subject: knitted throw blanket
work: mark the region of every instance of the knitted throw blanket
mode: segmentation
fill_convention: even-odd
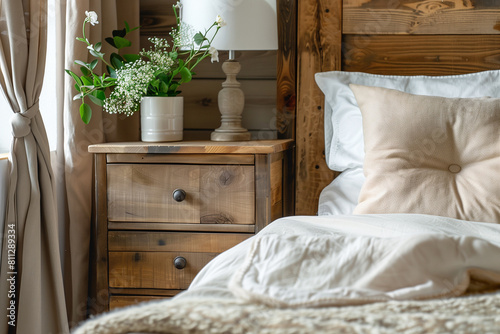
[[[500,293],[455,298],[419,301],[394,301],[355,306],[312,308],[272,308],[258,304],[241,303],[235,300],[206,298],[200,299],[180,299],[156,301],[120,309],[89,319],[74,330],[73,334],[169,333],[244,333],[275,334],[310,333],[320,334],[325,333],[455,333],[500,333]]]

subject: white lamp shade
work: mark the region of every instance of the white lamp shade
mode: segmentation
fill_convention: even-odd
[[[181,18],[182,22],[189,24],[197,31],[204,33],[215,21],[218,14],[228,24],[221,28],[217,34],[212,44],[217,50],[274,50],[278,49],[277,19],[276,6],[276,0],[181,0],[182,7],[181,12]]]

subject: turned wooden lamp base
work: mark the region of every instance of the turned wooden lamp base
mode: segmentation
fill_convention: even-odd
[[[240,87],[240,83],[236,80],[236,76],[239,72],[241,68],[239,62],[233,59],[229,59],[223,63],[222,68],[226,76],[226,81],[222,83],[222,88],[218,95],[218,103],[221,116],[221,126],[213,132],[211,134],[211,141],[245,141],[250,140],[251,135],[246,129],[241,126],[242,114],[244,106],[244,94]]]
[[[251,136],[251,135],[248,131],[240,133],[230,132],[226,133],[222,132],[217,132],[217,130],[215,130],[215,131],[211,133],[211,140],[214,141],[246,141],[250,140]]]

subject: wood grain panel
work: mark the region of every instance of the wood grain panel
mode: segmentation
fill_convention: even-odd
[[[298,59],[297,82],[298,97],[297,104],[296,137],[296,194],[295,213],[299,215],[316,214],[320,190],[333,179],[334,175],[327,167],[324,157],[324,128],[323,117],[324,97],[314,81],[314,73],[329,70],[340,70],[341,64],[341,0],[301,0],[298,4]]]
[[[108,179],[108,216],[110,221],[138,221],[161,222],[194,223],[200,223],[200,167],[195,165],[134,165],[108,165],[107,175]],[[186,200],[177,203],[173,198],[172,194],[175,189],[183,189],[186,193]]]
[[[107,228],[106,223],[107,219],[106,190],[107,186],[106,175],[106,154],[94,154],[94,169],[95,173],[94,186],[94,202],[92,210],[91,238],[91,242],[89,258],[90,259],[89,276],[89,297],[93,301],[89,311],[94,314],[100,313],[108,309],[109,295],[107,281],[108,274],[107,239]]]
[[[256,218],[255,233],[257,233],[266,226],[267,222],[272,222],[271,190],[270,169],[271,159],[270,155],[258,154],[255,158],[255,177],[256,181],[255,188],[255,202],[257,214]]]
[[[113,143],[107,143],[92,145],[88,147],[89,152],[94,153],[104,153],[111,154],[115,153],[150,154],[172,154],[176,153],[181,154],[215,154],[262,154],[275,153],[287,150],[295,145],[291,139],[282,139],[280,140],[267,140],[255,141],[233,142],[197,141],[168,142],[156,143],[135,142]]]
[[[109,251],[125,251],[130,250],[141,251],[154,251],[171,252],[175,251],[184,252],[204,252],[219,253],[224,251],[247,239],[252,234],[220,233],[193,233],[171,232],[138,231],[134,232],[126,231],[110,231],[108,235],[108,247]]]
[[[295,149],[291,149],[284,152],[283,157],[283,185],[282,183],[283,191],[283,204],[282,208],[283,212],[283,216],[290,216],[295,214],[295,165],[294,163]]]
[[[202,232],[227,232],[250,233],[254,233],[254,225],[234,224],[196,224],[160,223],[138,222],[108,222],[108,230],[124,230],[132,231],[145,230],[168,231],[179,231]]]
[[[218,105],[218,96],[223,79],[212,80],[202,79],[197,79],[183,86],[181,96],[184,96],[184,129],[188,130],[193,129],[205,129],[214,130],[220,126],[221,116]],[[245,103],[242,118],[242,126],[250,130],[271,130],[276,131],[276,80],[252,80],[238,79],[245,96]]]
[[[282,194],[283,188],[282,190],[283,174],[283,160],[280,159],[271,163],[270,181],[271,191],[271,205],[275,205],[277,203],[282,201]]]
[[[412,0],[389,1],[375,0],[344,0],[343,34],[429,34],[433,35],[446,34],[458,34],[462,35],[473,34],[499,34],[499,28],[498,20],[500,13],[500,2],[487,0],[422,0],[418,1]]]
[[[206,165],[201,166],[200,189],[200,224],[255,224],[255,208],[254,197],[255,191],[254,170],[254,166],[229,166]]]
[[[181,292],[183,290],[167,289],[169,290],[161,289],[149,289],[127,288],[110,288],[109,290],[111,295],[119,296],[120,295],[143,296],[147,297],[151,296],[166,297],[164,298],[172,297]]]
[[[109,309],[112,310],[118,308],[129,306],[148,301],[155,300],[165,299],[169,297],[161,296],[142,296],[138,295],[126,296],[122,296],[118,295],[120,296],[111,296],[110,298],[110,302]]]
[[[254,195],[254,173],[253,166],[226,165],[180,165],[119,164],[108,166],[108,216],[110,221],[167,222],[180,223],[235,224],[254,224],[254,208],[252,199]],[[172,194],[175,189],[183,189],[186,193],[186,199],[180,202],[174,200]]]
[[[452,35],[448,36],[438,35],[424,36],[420,35],[404,36],[399,35],[385,36],[344,36],[343,69],[347,71],[358,71],[381,74],[410,75],[444,75],[469,73],[500,68],[500,35]]]
[[[171,30],[171,27],[176,24],[175,17],[173,14],[172,6],[176,4],[177,0],[141,0],[140,7],[140,23],[141,27],[140,31],[141,35],[150,36],[161,36],[166,37]]]
[[[218,254],[216,253],[198,253],[176,252],[109,252],[109,286],[116,288],[140,288],[163,289],[186,289],[196,274],[211,260]],[[185,268],[179,270],[174,267],[174,259],[178,256],[182,256],[187,260],[187,264]]]
[[[279,48],[277,58],[277,118],[276,122],[278,138],[295,138],[296,100],[296,62],[297,28],[297,0],[277,0],[278,12],[278,30],[279,40],[278,38]]]
[[[107,154],[107,162],[110,163],[182,163],[187,164],[191,163],[196,164],[233,164],[254,165],[254,155],[244,155],[240,154],[236,155],[226,154],[222,155],[218,154],[188,154],[190,155],[182,154]]]

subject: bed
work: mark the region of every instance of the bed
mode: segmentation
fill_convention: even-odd
[[[500,8],[494,1],[430,0],[418,1],[334,0],[322,1],[280,1],[281,41],[278,75],[279,119],[283,136],[296,139],[296,170],[295,216],[278,219],[252,237],[216,257],[197,276],[188,290],[169,300],[160,300],[116,310],[93,317],[75,329],[74,334],[97,333],[500,333],[500,88],[500,58],[497,20]]]

